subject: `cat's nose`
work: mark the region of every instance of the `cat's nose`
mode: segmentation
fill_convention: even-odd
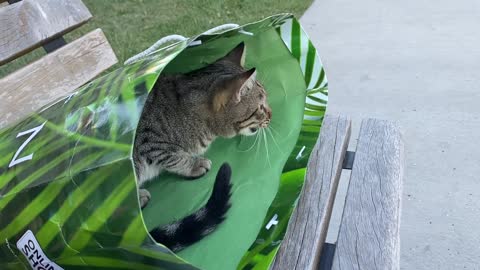
[[[268,119],[270,120],[272,116],[272,111],[269,107],[265,107],[265,109]]]

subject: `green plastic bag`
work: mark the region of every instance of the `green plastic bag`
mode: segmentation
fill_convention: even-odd
[[[80,88],[77,92],[50,105],[13,126],[0,130],[0,269],[253,269],[268,269],[283,238],[291,214],[302,187],[308,158],[319,133],[327,102],[328,86],[324,71],[315,49],[297,20],[289,14],[279,14],[258,22],[227,30],[207,33],[162,47],[143,59],[119,69]],[[140,211],[131,154],[136,126],[146,98],[160,73],[185,72],[199,68],[218,59],[242,41],[247,45],[246,67],[257,67],[257,77],[266,88],[273,113],[271,129],[261,136],[216,140],[205,155],[213,162],[211,173],[195,181],[186,181],[174,175],[162,174],[147,187],[154,196],[145,210]],[[211,192],[216,171],[223,162],[229,162],[233,172],[232,206],[225,221],[208,237],[176,254],[150,238],[148,231],[156,226],[167,223],[193,212],[206,202]]]

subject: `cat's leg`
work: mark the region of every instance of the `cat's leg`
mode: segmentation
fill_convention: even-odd
[[[193,161],[192,160],[192,165],[189,171],[188,169],[184,175],[184,176],[192,178],[196,178],[200,177],[204,175],[211,169],[211,165],[212,163],[210,160],[200,156],[196,157],[192,157]]]
[[[211,166],[211,161],[203,157],[198,156],[194,156],[186,152],[181,149],[176,149],[176,151],[172,151],[165,155],[160,165],[166,170],[173,173],[189,178],[194,179],[198,178],[206,174],[210,170]]]
[[[139,197],[140,205],[142,209],[147,205],[151,197],[151,195],[148,190],[144,189],[139,189]]]

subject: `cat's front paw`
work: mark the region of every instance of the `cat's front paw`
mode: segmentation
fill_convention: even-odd
[[[212,162],[208,159],[201,157],[199,157],[195,159],[193,166],[190,173],[189,178],[194,179],[200,178],[201,177],[207,173],[211,168],[211,166]]]
[[[141,209],[143,209],[148,203],[151,197],[151,195],[148,190],[144,189],[139,189],[139,198]]]

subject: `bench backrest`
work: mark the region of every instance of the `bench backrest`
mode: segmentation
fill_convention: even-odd
[[[0,66],[41,46],[45,49],[48,54],[36,61],[0,79],[0,128],[8,126],[53,101],[71,94],[75,89],[89,81],[108,68],[116,63],[117,59],[101,29],[97,29],[72,42],[67,45],[62,36],[87,22],[92,16],[81,0],[24,0],[22,1],[10,1],[10,5],[0,4]]]

